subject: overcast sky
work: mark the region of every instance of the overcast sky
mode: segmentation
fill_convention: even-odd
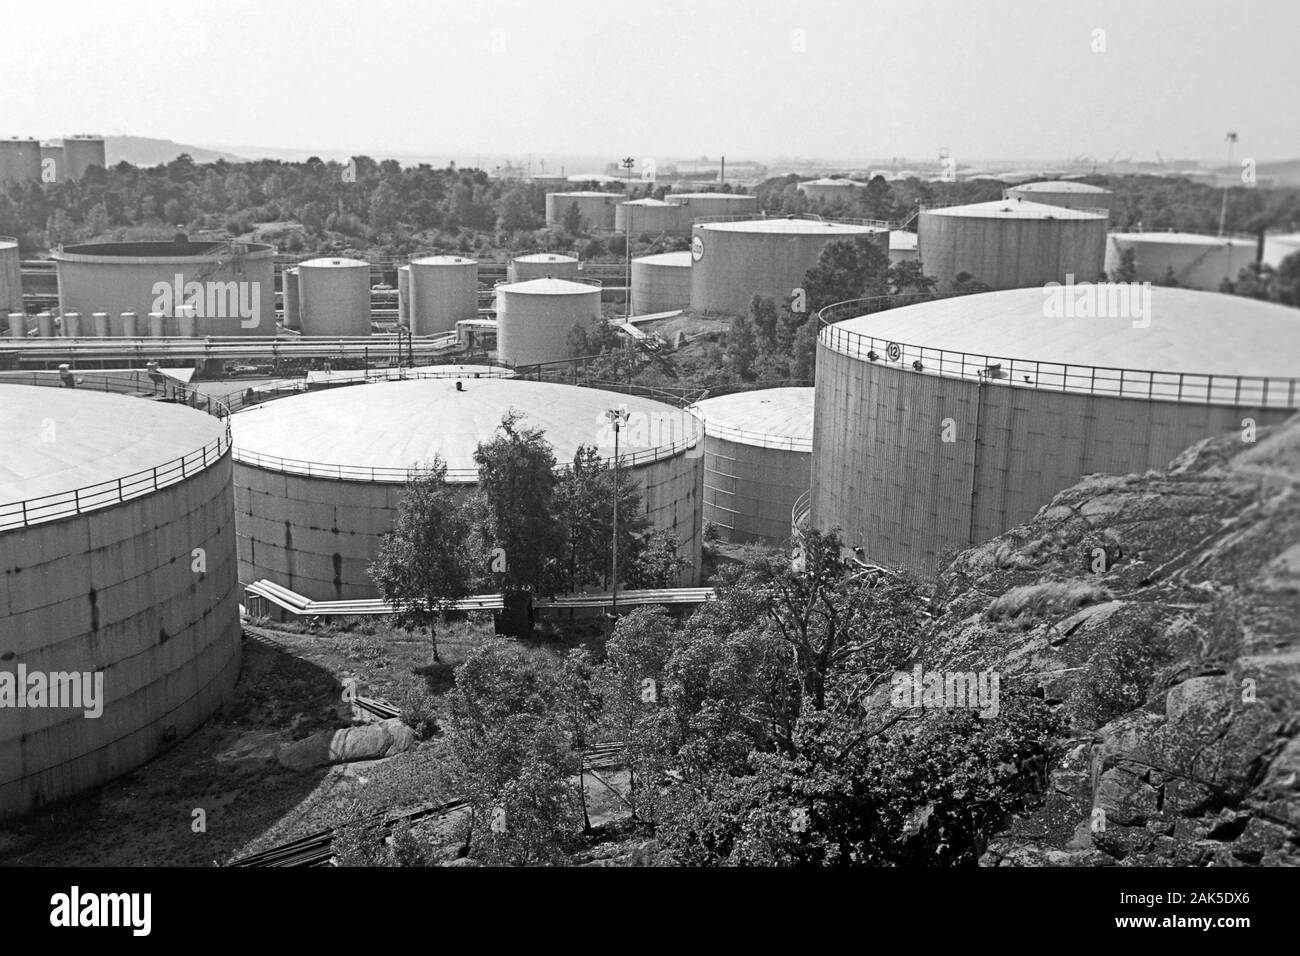
[[[981,158],[1063,159],[1085,153],[1096,159],[1221,158],[1226,130],[1239,132],[1236,158],[1300,158],[1300,126],[1294,101],[1300,84],[1300,0],[658,0],[650,2],[607,0],[125,0],[0,0],[0,135],[56,136],[78,131],[155,136],[193,144],[245,144],[353,150],[379,158],[391,153],[595,154],[599,155],[858,158],[901,156],[933,160],[945,145],[962,164]]]

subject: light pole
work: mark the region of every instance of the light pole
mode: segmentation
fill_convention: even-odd
[[[1231,176],[1233,147],[1238,139],[1238,135],[1235,131],[1231,131],[1226,134],[1225,139],[1228,144],[1228,153],[1229,181],[1225,182],[1221,206],[1221,211],[1218,234],[1221,238],[1224,234],[1226,219],[1226,207],[1228,195],[1229,184],[1231,181]]]
[[[633,208],[630,204],[624,207],[626,212],[625,223],[626,288],[625,309],[625,316],[630,319],[631,315],[631,288],[630,265],[630,238]],[[630,181],[631,183],[631,172],[635,162],[633,157],[627,156],[622,161],[622,165],[626,172],[625,202],[631,203]]]
[[[605,414],[608,420],[612,423],[614,430],[614,463],[612,512],[613,516],[612,527],[612,566],[611,583],[612,587],[611,618],[617,621],[618,565],[618,529],[619,465],[619,436],[622,425],[627,422],[630,414],[625,407],[618,409],[608,409]]]

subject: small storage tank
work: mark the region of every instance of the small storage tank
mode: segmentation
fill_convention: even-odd
[[[42,142],[40,146],[42,171],[42,181],[49,182],[64,182],[66,176],[65,153],[62,145]]]
[[[0,139],[0,184],[13,183],[39,182],[41,177],[41,148],[39,139],[11,137],[7,139]]]
[[[1045,285],[1050,282],[1063,282],[1072,274],[1075,281],[1097,281],[1105,264],[1107,214],[1026,201],[1005,199],[982,203],[923,209],[918,218],[918,248],[925,273],[937,278],[939,292],[953,291],[956,277],[963,272],[968,273],[995,291]]]
[[[653,236],[668,235],[689,235],[690,223],[686,215],[686,207],[676,203],[647,198],[617,204],[615,215],[615,231],[630,234],[634,239],[642,233],[648,233]]]
[[[692,223],[700,218],[724,216],[745,216],[758,214],[758,201],[756,196],[731,193],[688,193],[673,193],[666,197],[667,200],[685,206],[684,214],[687,221]]]
[[[370,268],[368,262],[347,258],[318,258],[299,263],[299,304],[303,336],[368,336],[371,332],[371,311]]]
[[[1218,292],[1224,280],[1235,281],[1241,270],[1254,263],[1257,252],[1257,240],[1248,238],[1219,237],[1179,232],[1131,232],[1110,234],[1105,247],[1105,267],[1108,274],[1119,269],[1124,251],[1133,249],[1137,281],[1145,281],[1160,285],[1168,284],[1171,277],[1176,285],[1185,288]]]
[[[810,387],[782,387],[740,392],[701,401],[690,408],[705,426],[703,520],[715,524],[724,540],[735,543],[781,544],[791,536],[791,513],[797,499],[809,491],[812,450],[814,389]]]
[[[8,237],[0,237],[0,313],[23,312],[22,287],[20,265],[20,250],[16,239]]]
[[[398,268],[397,275],[398,306],[399,326],[410,328],[409,316],[410,312],[410,265],[405,265]]]
[[[570,279],[579,278],[579,260],[570,256],[553,253],[536,253],[515,258],[510,261],[507,271],[507,281],[511,283],[546,277]]]
[[[772,299],[778,306],[804,283],[806,272],[815,266],[823,249],[832,241],[865,238],[877,244],[887,255],[889,230],[886,223],[869,224],[807,218],[786,218],[696,223],[692,231],[691,308],[700,311],[745,314],[755,293]]]
[[[106,159],[105,142],[102,136],[91,134],[79,134],[63,138],[63,143],[66,175],[69,180],[78,180],[83,178],[87,170],[92,166],[106,168]]]
[[[299,272],[296,268],[284,269],[281,276],[284,308],[284,324],[287,329],[300,330],[302,326],[301,319],[301,308]]]
[[[1010,187],[1005,192],[1005,198],[1046,204],[1075,209],[1105,209],[1108,214],[1114,209],[1114,195],[1109,189],[1069,180],[1055,180],[1026,183]]]
[[[689,251],[656,254],[633,259],[631,263],[631,305],[634,314],[641,315],[685,309],[690,303],[692,258]]]
[[[823,201],[830,202],[851,199],[854,189],[858,184],[849,180],[830,178],[823,178],[799,183],[797,189],[805,194],[806,198],[811,202]]]
[[[575,282],[563,279],[545,278],[505,284],[497,286],[497,353],[502,361],[515,366],[534,364],[570,358],[568,337],[575,324],[593,329],[601,320],[601,289],[599,285]]]
[[[1265,234],[1261,262],[1270,266],[1275,269],[1289,256],[1300,251],[1300,233],[1287,233]]]
[[[409,267],[408,305],[412,335],[423,336],[455,331],[457,321],[477,318],[478,263],[472,259],[456,255],[438,255],[413,260]]]
[[[891,264],[906,261],[919,260],[918,237],[916,233],[904,230],[892,230],[889,237],[890,255]]]
[[[621,194],[591,191],[549,192],[545,198],[546,225],[562,225],[566,213],[570,206],[577,204],[581,218],[587,229],[594,230],[608,230],[614,228],[615,214],[615,205],[621,198]]]

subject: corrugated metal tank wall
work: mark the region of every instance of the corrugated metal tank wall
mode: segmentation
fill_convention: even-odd
[[[14,183],[40,182],[41,173],[41,149],[39,140],[27,138],[12,137],[7,139],[0,139],[0,185],[7,182]]]
[[[622,194],[606,193],[572,192],[556,192],[545,195],[546,225],[560,225],[570,205],[576,204],[582,219],[589,229],[606,230],[614,228],[615,206]]]
[[[797,499],[809,490],[812,452],[759,446],[710,433],[705,438],[703,518],[717,525],[725,540],[735,543],[781,544],[791,535],[791,511]]]
[[[971,274],[995,291],[1030,287],[1064,281],[1070,273],[1076,282],[1095,282],[1104,270],[1107,220],[1100,216],[1084,219],[1036,219],[1011,217],[963,216],[922,211],[918,219],[919,253],[926,274],[937,277],[940,291],[952,291],[955,277],[963,271]]]
[[[399,325],[409,328],[410,324],[410,265],[405,265],[398,268],[397,279]]]
[[[512,365],[527,365],[570,358],[567,338],[574,325],[579,323],[592,329],[601,319],[601,290],[597,285],[564,293],[517,291],[504,287],[498,289],[497,343],[498,355],[501,360]]]
[[[65,137],[63,141],[66,175],[69,180],[81,180],[90,166],[106,167],[106,159],[105,142],[102,137],[87,135]]]
[[[299,263],[299,295],[303,336],[368,336],[371,331],[371,312],[370,270],[368,262],[350,259],[316,259]]]
[[[16,242],[0,241],[0,310],[6,314],[23,311],[22,287],[20,265],[20,250]]]
[[[1185,288],[1217,292],[1224,280],[1235,281],[1240,271],[1256,261],[1257,244],[1254,240],[1187,235],[1180,241],[1161,237],[1155,233],[1135,234],[1110,234],[1105,247],[1105,267],[1108,273],[1119,268],[1123,251],[1133,249],[1137,280],[1160,284],[1165,282],[1168,272],[1172,269],[1178,285]]]
[[[839,200],[850,200],[853,194],[854,186],[849,183],[822,183],[814,181],[800,183],[797,187],[799,191],[804,193],[807,199],[811,202],[823,201],[832,202]]]
[[[758,215],[758,202],[756,196],[740,194],[678,193],[665,196],[666,201],[684,205],[686,222],[690,223],[699,218],[719,216],[735,216]]]
[[[301,312],[299,274],[298,269],[285,269],[282,273],[282,285],[284,308],[284,323],[287,329],[301,330]]]
[[[507,268],[507,281],[513,283],[533,279],[549,277],[560,279],[575,279],[579,277],[579,261],[575,258],[559,254],[542,253],[517,257],[511,260]]]
[[[653,236],[666,235],[690,235],[690,223],[686,213],[686,207],[671,203],[640,200],[616,205],[615,231],[627,233],[630,228],[633,239],[645,232]]]
[[[437,256],[414,260],[410,265],[409,292],[410,326],[414,335],[426,336],[455,330],[458,321],[477,318],[478,264],[475,260],[458,256]]]
[[[987,385],[923,374],[843,354],[819,341],[810,522],[819,529],[841,528],[845,545],[863,547],[867,561],[931,573],[943,554],[983,541],[1029,519],[1057,493],[1093,472],[1124,474],[1162,467],[1194,441],[1240,429],[1243,417],[1252,417],[1261,426],[1285,420],[1292,413],[1279,409],[1205,406]],[[953,419],[955,442],[942,442],[944,419]]]
[[[1056,190],[1027,188],[1028,183],[1008,188],[1005,192],[1006,198],[1054,205],[1074,209],[1105,209],[1108,213],[1114,208],[1114,194],[1105,190],[1099,192],[1062,189]]]
[[[64,148],[60,145],[42,143],[40,148],[42,164],[42,181],[49,181],[52,174],[54,182],[64,182],[66,177],[66,165]]]
[[[691,256],[688,251],[654,255],[633,259],[631,265],[631,296],[633,313],[640,315],[684,309],[690,305],[691,277]]]

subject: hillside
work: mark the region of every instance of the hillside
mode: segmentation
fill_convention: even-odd
[[[110,167],[124,161],[137,166],[153,166],[170,162],[183,153],[189,154],[196,163],[207,163],[220,161],[241,162],[242,158],[233,154],[206,149],[169,140],[135,136],[106,136],[105,141],[106,159]]]
[[[960,555],[940,574],[935,604],[944,608],[920,651],[928,666],[1001,671],[1003,687],[1018,676],[1032,682],[1071,719],[1072,737],[1049,770],[1045,799],[988,842],[983,865],[1293,865],[1300,863],[1300,640],[1300,415],[1248,445],[1233,435],[1189,448],[1163,473],[1085,479],[1059,495],[1029,523]],[[1105,572],[1091,573],[1102,552]]]

